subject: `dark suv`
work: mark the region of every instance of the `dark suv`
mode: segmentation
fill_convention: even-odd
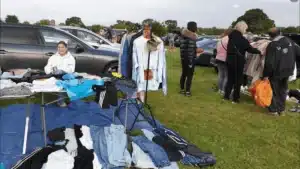
[[[118,67],[118,60],[119,52],[102,49],[96,49],[76,37],[69,33],[58,28],[43,26],[23,25],[19,24],[15,25],[1,23],[0,26],[0,67],[5,70],[10,69],[23,69],[28,68],[42,70],[47,63],[48,58],[57,52],[57,43],[62,40],[67,42],[69,50],[76,60],[76,72],[86,72],[92,74],[99,74],[105,72],[117,71]]]

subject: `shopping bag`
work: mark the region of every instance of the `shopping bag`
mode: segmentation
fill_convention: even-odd
[[[253,97],[254,97],[256,92],[256,88],[262,81],[263,80],[258,80],[254,82],[249,88],[250,89],[248,89],[252,96]]]
[[[257,80],[250,89],[251,92],[256,104],[261,107],[267,107],[271,105],[273,94],[270,82],[268,81],[270,80]]]

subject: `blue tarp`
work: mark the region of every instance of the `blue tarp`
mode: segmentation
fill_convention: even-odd
[[[48,131],[58,127],[66,126],[67,127],[71,127],[75,124],[82,125],[88,125],[106,126],[112,123],[113,112],[115,111],[116,107],[112,107],[109,109],[102,109],[94,102],[90,102],[74,101],[66,108],[60,108],[54,105],[46,107],[45,111],[46,113],[46,122]],[[24,133],[26,110],[27,105],[23,104],[16,105],[12,105],[4,108],[0,108],[0,163],[4,163],[5,167],[9,168],[23,157],[22,153]],[[41,109],[40,105],[30,105],[31,114],[27,147],[27,153],[32,152],[37,147],[43,147],[44,145],[41,121]],[[138,111],[134,107],[133,105],[129,105],[128,122],[127,128],[130,128]],[[152,126],[146,121],[140,121],[136,123],[135,128],[152,130]],[[125,121],[125,105],[120,112],[120,119],[116,118],[115,123],[120,124]],[[144,120],[141,115],[138,120]]]

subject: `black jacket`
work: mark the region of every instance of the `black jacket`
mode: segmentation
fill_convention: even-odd
[[[196,43],[197,37],[196,33],[194,33],[186,29],[185,28],[182,32],[180,43],[180,46],[181,58],[189,64],[193,64],[193,62],[196,57],[196,50],[197,48]]]
[[[240,64],[241,68],[243,68],[246,61],[245,58],[245,53],[247,52],[255,54],[259,54],[262,53],[258,50],[252,47],[249,42],[242,34],[242,33],[236,30],[234,30],[228,35],[229,39],[227,49],[227,58],[226,62],[230,65],[235,66],[239,66]]]
[[[269,44],[266,50],[265,65],[263,75],[265,77],[273,78],[278,79],[286,78],[292,75],[294,71],[296,60],[297,55],[300,56],[300,47],[286,37],[282,36],[278,36]]]

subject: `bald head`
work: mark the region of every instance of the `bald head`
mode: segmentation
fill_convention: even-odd
[[[274,27],[270,29],[269,32],[269,36],[272,38],[274,38],[280,35],[280,33],[281,33],[279,28]]]

